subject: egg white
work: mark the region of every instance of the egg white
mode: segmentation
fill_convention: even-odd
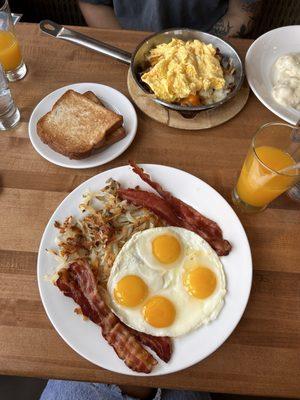
[[[137,233],[125,244],[116,258],[108,282],[109,304],[114,313],[127,325],[139,331],[156,336],[167,336],[174,337],[183,335],[217,318],[224,304],[224,299],[226,292],[226,282],[222,264],[218,256],[208,243],[198,235],[183,228],[171,227],[153,228]],[[117,282],[126,275],[136,275],[142,278],[147,285],[149,293],[145,301],[155,295],[165,296],[172,302],[176,310],[176,316],[172,325],[164,328],[155,328],[144,320],[142,312],[143,304],[133,308],[122,306],[115,301],[113,294]],[[198,265],[205,266],[213,271],[216,277],[217,285],[212,295],[202,300],[194,297],[189,294],[182,282],[183,275],[186,270],[193,268]],[[145,244],[152,241],[154,237],[162,234],[173,234],[179,239],[182,246],[182,251],[179,258],[172,267],[159,265],[159,263],[151,264],[153,255],[149,253],[149,247]]]
[[[181,240],[181,236],[177,232],[177,228],[169,227],[159,227],[155,228],[149,229],[140,233],[136,241],[136,250],[137,254],[142,261],[151,269],[157,270],[163,273],[169,269],[177,267],[182,263],[186,250],[185,246],[185,242]],[[152,250],[152,243],[154,239],[158,236],[166,234],[173,236],[177,239],[180,244],[181,252],[178,258],[175,262],[168,264],[163,264],[153,255]]]

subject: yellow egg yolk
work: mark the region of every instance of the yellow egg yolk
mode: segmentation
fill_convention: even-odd
[[[135,275],[127,275],[120,280],[116,285],[114,291],[114,297],[117,302],[121,305],[129,307],[134,307],[138,305],[143,302],[143,301],[147,296],[148,292],[148,288],[144,281],[139,277]]]
[[[147,301],[143,308],[143,315],[145,320],[151,325],[156,328],[164,328],[169,326],[173,323],[175,318],[176,312],[175,308],[172,302],[165,297],[161,296],[154,296]]]
[[[176,237],[167,234],[163,234],[156,237],[152,242],[152,252],[155,257],[163,264],[170,264],[174,262],[179,258],[181,250],[181,246],[179,242]]]
[[[206,267],[199,266],[189,271],[185,271],[183,278],[183,282],[189,294],[195,297],[200,299],[204,299],[210,296],[214,292],[217,283],[216,276],[212,270]]]

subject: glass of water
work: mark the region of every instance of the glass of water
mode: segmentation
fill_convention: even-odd
[[[2,65],[0,63],[0,130],[8,130],[16,126],[20,120],[20,113],[13,100],[11,94],[10,90],[8,86],[8,82],[3,69]]]

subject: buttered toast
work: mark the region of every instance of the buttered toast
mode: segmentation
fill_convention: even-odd
[[[42,141],[48,145],[54,150],[72,159],[78,159],[88,157],[94,149],[102,147],[112,143],[105,141],[112,134],[122,126],[123,121],[123,117],[104,107],[101,103],[91,99],[91,95],[87,96],[76,92],[72,90],[68,90],[54,105],[51,111],[41,118],[37,124],[37,132]],[[116,137],[112,136],[114,142],[118,140],[119,135],[115,133]],[[126,135],[122,127],[121,134]]]
[[[113,132],[112,132],[105,136],[105,137],[101,144],[100,142],[98,148],[102,148],[107,147],[111,145],[124,138],[126,135],[125,129],[123,127],[119,127]],[[91,91],[88,91],[83,94],[85,96],[96,103],[101,105],[105,107],[104,105],[98,97]]]

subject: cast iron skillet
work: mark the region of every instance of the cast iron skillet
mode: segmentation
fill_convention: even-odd
[[[40,22],[40,29],[44,32],[54,37],[68,41],[106,55],[114,58],[126,64],[129,64],[134,79],[138,86],[155,102],[169,109],[175,110],[187,118],[193,118],[198,112],[219,107],[237,94],[243,82],[244,76],[243,66],[240,58],[234,48],[225,41],[213,35],[199,31],[185,28],[181,29],[173,29],[161,31],[150,36],[140,43],[132,54],[82,34],[66,28],[49,20],[44,20]],[[223,57],[222,62],[226,63],[230,60],[235,69],[233,90],[223,100],[209,105],[191,106],[184,106],[166,102],[155,97],[150,91],[146,84],[141,81],[140,76],[141,72],[147,68],[146,61],[146,56],[150,49],[162,43],[169,43],[173,37],[185,40],[197,39],[206,43],[211,43],[214,47],[219,49]]]

